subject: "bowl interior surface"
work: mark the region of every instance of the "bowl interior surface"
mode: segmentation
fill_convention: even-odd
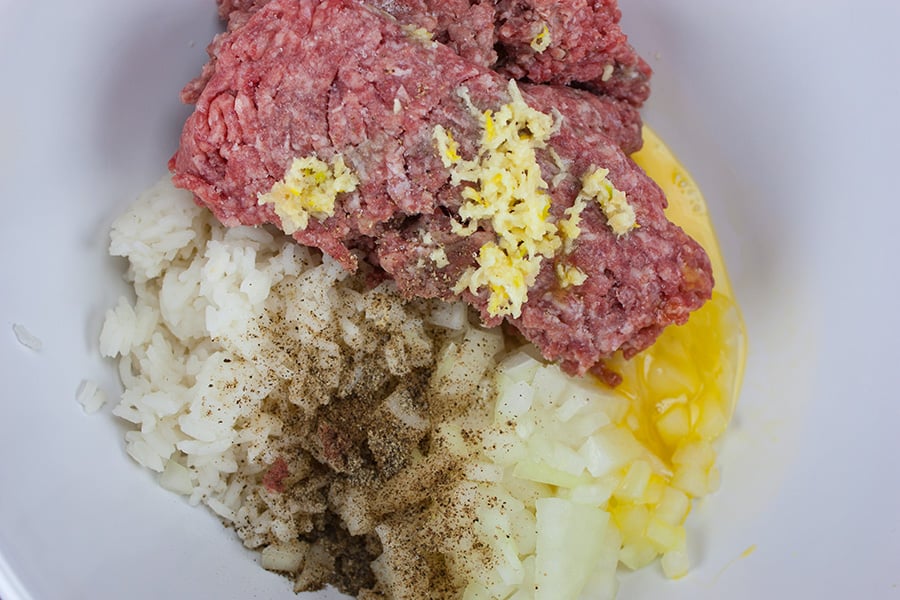
[[[892,193],[900,130],[896,114],[900,47],[893,39],[900,8],[873,1],[856,4],[851,16],[838,1],[820,2],[814,12],[802,3],[621,0],[625,30],[654,69],[654,93],[643,115],[695,176],[707,199],[749,332],[749,356],[742,398],[721,448],[722,490],[695,506],[690,522],[692,572],[680,582],[665,581],[657,567],[622,576],[621,598],[896,597],[900,559],[900,481],[891,457],[897,455],[900,406],[894,399],[897,317],[898,206]],[[139,193],[163,175],[188,109],[179,103],[178,91],[206,62],[205,46],[220,27],[212,0],[129,3],[110,0],[32,3],[0,1],[0,180],[2,267],[0,358],[6,380],[0,436],[0,592],[4,599],[177,597],[292,598],[289,582],[258,567],[258,559],[209,513],[158,487],[123,451],[123,427],[105,410],[87,417],[74,398],[80,381],[92,378],[113,397],[119,388],[113,365],[98,356],[97,337],[104,313],[124,292],[123,263],[106,256],[109,224]],[[12,324],[22,324],[44,344],[37,353],[16,342]],[[338,597],[327,591],[310,597]]]

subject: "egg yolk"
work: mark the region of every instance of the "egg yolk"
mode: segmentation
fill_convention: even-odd
[[[692,177],[655,133],[645,126],[643,149],[631,156],[663,190],[668,198],[667,217],[705,247],[711,261],[715,284],[711,300],[693,314],[685,325],[668,327],[654,345],[627,361],[617,360],[611,366],[623,375],[623,383],[616,389],[628,398],[631,405],[626,421],[637,438],[673,467],[675,478],[679,478],[678,463],[688,463],[683,459],[686,453],[712,454],[709,444],[723,433],[732,415],[743,375],[746,350],[745,327],[727,273],[719,245],[709,217],[705,200]],[[692,473],[683,473],[680,477],[691,478]]]

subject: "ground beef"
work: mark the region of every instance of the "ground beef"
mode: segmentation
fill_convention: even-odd
[[[269,0],[216,0],[218,7],[219,14],[222,19],[227,21],[232,15],[232,13],[244,13],[248,14],[253,12],[265,4]]]
[[[390,15],[403,24],[425,29],[439,42],[449,46],[465,59],[484,67],[491,67],[497,62],[497,53],[494,48],[496,40],[494,26],[495,11],[492,0],[477,2],[465,0],[366,0],[367,4]],[[232,31],[247,21],[250,15],[266,5],[271,0],[217,0],[220,17],[228,23],[228,30]]]
[[[430,32],[435,40],[449,46],[463,58],[480,66],[491,67],[497,61],[497,54],[494,48],[495,41],[494,28],[495,11],[492,0],[473,1],[465,0],[367,0],[367,3],[389,14],[402,23],[414,25]]]
[[[649,96],[651,68],[636,52],[619,26],[621,14],[616,0],[569,0],[561,2],[546,0],[499,0],[495,2],[496,14],[496,40],[503,53],[495,68],[502,73],[517,79],[525,79],[537,83],[572,84],[625,101],[639,108]],[[541,52],[535,51],[530,44],[546,25],[551,41],[549,47]]]
[[[181,146],[170,162],[176,184],[192,191],[225,225],[280,223],[271,205],[258,205],[257,194],[268,192],[294,158],[314,154],[326,161],[339,152],[361,180],[357,191],[339,197],[335,215],[294,234],[299,243],[320,247],[352,271],[361,258],[376,261],[408,296],[451,298],[460,273],[474,263],[474,251],[494,234],[486,229],[464,239],[449,232],[450,217],[460,209],[460,188],[449,185],[449,174],[437,156],[431,132],[438,123],[454,133],[464,155],[473,156],[481,127],[456,92],[464,85],[478,109],[495,109],[508,102],[507,78],[464,59],[446,45],[422,42],[382,13],[352,0],[273,0],[218,42],[216,60],[182,134]],[[580,287],[559,289],[552,260],[546,260],[520,317],[511,322],[551,360],[559,360],[568,373],[584,373],[621,348],[628,355],[649,345],[666,325],[684,322],[711,294],[712,278],[708,259],[701,247],[665,218],[663,192],[625,155],[604,124],[616,118],[603,99],[567,87],[522,85],[525,102],[543,112],[559,111],[563,126],[549,141],[567,168],[551,192],[554,217],[560,218],[579,192],[581,175],[595,164],[609,169],[609,180],[629,197],[640,228],[617,238],[596,205],[585,210],[576,249],[564,259],[589,275]],[[424,258],[426,236],[445,246],[450,264],[441,268]],[[487,325],[501,321],[486,314],[487,295],[464,293],[462,297],[480,311]],[[547,182],[561,169],[545,150],[537,156]]]
[[[490,67],[513,78],[538,83],[573,84],[640,107],[649,95],[650,67],[636,52],[619,26],[621,14],[616,0],[568,0],[561,2],[542,0],[369,0],[368,3],[390,14],[401,22],[424,28],[433,33],[437,41],[448,45],[464,58],[481,66]],[[270,0],[218,0],[220,15],[229,21],[229,30],[245,22],[248,16]],[[545,29],[550,40],[549,47],[538,51],[531,45]]]

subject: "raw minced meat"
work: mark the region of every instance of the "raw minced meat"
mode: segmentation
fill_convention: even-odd
[[[320,248],[353,271],[361,258],[382,267],[408,296],[457,298],[453,290],[465,270],[475,265],[477,249],[493,232],[482,226],[474,237],[453,237],[450,224],[461,206],[460,186],[450,184],[450,174],[436,151],[433,133],[437,125],[454,132],[463,155],[474,156],[482,124],[463,98],[463,89],[479,111],[496,109],[509,101],[507,77],[463,59],[448,46],[423,42],[383,13],[351,0],[273,0],[220,42],[211,74],[184,129],[180,147],[170,163],[176,184],[190,190],[227,225],[281,223],[272,205],[257,202],[282,177],[294,158],[313,155],[327,161],[339,155],[360,178],[357,190],[339,196],[334,214],[292,234],[298,242]],[[709,298],[713,284],[709,260],[701,247],[664,216],[664,193],[626,155],[612,136],[620,115],[596,95],[566,87],[521,84],[521,94],[531,108],[556,116],[559,126],[548,147],[537,152],[538,164],[551,186],[551,218],[562,219],[579,194],[581,177],[593,166],[604,166],[613,185],[628,197],[640,227],[623,237],[611,232],[599,207],[591,206],[582,213],[582,234],[570,255],[545,260],[519,317],[508,319],[551,360],[557,360],[571,374],[602,369],[602,361],[621,349],[627,356],[650,345],[666,325],[686,322],[689,313]],[[560,260],[588,275],[584,285],[562,289],[554,272]],[[420,260],[425,235],[443,240],[447,265]],[[478,309],[487,324],[502,320],[488,310],[488,294],[463,291],[460,296]]]

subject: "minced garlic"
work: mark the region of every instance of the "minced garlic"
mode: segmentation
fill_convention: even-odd
[[[452,133],[445,130],[441,125],[437,125],[433,132],[433,137],[437,144],[440,150],[440,157],[445,168],[450,169],[453,165],[462,159],[458,153],[459,148],[458,144],[453,137]]]
[[[548,147],[548,152],[558,170],[557,173],[551,181],[551,186],[554,188],[558,187],[569,175],[568,166],[567,164],[552,147]],[[557,127],[562,118],[562,115],[558,115],[558,111],[554,116],[554,120]]]
[[[563,218],[555,223],[550,216],[551,200],[535,151],[545,148],[561,172],[554,179],[554,186],[569,175],[565,162],[548,144],[548,139],[558,131],[556,119],[527,105],[515,82],[511,79],[508,90],[511,101],[498,109],[480,111],[473,103],[466,88],[459,88],[458,93],[472,115],[480,121],[482,131],[477,155],[470,160],[461,156],[459,144],[443,126],[436,125],[433,135],[442,164],[450,171],[450,184],[462,187],[459,220],[451,223],[452,232],[462,237],[469,236],[488,223],[498,239],[482,246],[476,258],[478,267],[467,269],[452,290],[457,294],[466,289],[475,294],[485,287],[488,291],[488,315],[518,317],[539,272],[543,259],[552,257],[561,251],[571,253],[575,239],[580,235],[581,213],[593,198],[606,215],[610,227],[619,236],[636,227],[634,212],[624,196],[607,178],[608,170],[592,166],[582,179],[582,189]],[[574,267],[558,267],[557,272],[560,287],[580,286],[588,275]]]
[[[582,189],[576,200],[576,204],[583,199],[596,199],[607,218],[609,226],[619,237],[637,227],[635,211],[632,206],[628,203],[625,192],[617,189],[608,178],[608,169],[592,166],[582,178]]]
[[[542,53],[549,47],[552,42],[552,40],[548,26],[544,23],[542,29],[530,42],[530,46],[535,52]]]
[[[510,81],[508,91],[512,101],[496,111],[477,111],[464,89],[459,93],[471,110],[481,120],[482,133],[478,155],[470,160],[459,155],[459,147],[452,134],[438,124],[433,133],[443,165],[451,171],[451,184],[470,183],[462,191],[463,203],[459,211],[460,222],[453,222],[453,232],[461,236],[471,235],[478,228],[479,222],[489,222],[498,239],[480,248],[477,269],[467,269],[454,289],[457,293],[468,287],[473,294],[485,286],[489,290],[488,311],[492,316],[505,315],[519,316],[529,288],[537,277],[542,259],[552,257],[562,246],[556,225],[549,219],[551,200],[534,151],[545,147],[554,130],[553,117],[527,106],[514,81]]]
[[[409,39],[416,41],[427,47],[431,47],[432,48],[437,47],[437,43],[433,39],[433,34],[427,29],[410,24],[408,24],[401,27]]]
[[[355,191],[359,181],[355,175],[345,164],[342,156],[338,154],[332,160],[331,166],[313,155],[294,159],[283,179],[277,182],[268,193],[258,195],[259,205],[273,204],[276,213],[281,220],[283,232],[290,234],[307,228],[310,216],[320,221],[334,215],[336,197],[339,193]]]
[[[574,244],[574,240],[579,236],[581,231],[580,226],[581,214],[587,205],[585,200],[580,193],[576,198],[572,206],[565,210],[566,218],[560,220],[557,224],[559,230],[564,240],[564,247],[566,252],[571,252]]]
[[[557,279],[561,288],[576,287],[582,285],[587,279],[587,275],[576,266],[559,263],[556,266]]]

